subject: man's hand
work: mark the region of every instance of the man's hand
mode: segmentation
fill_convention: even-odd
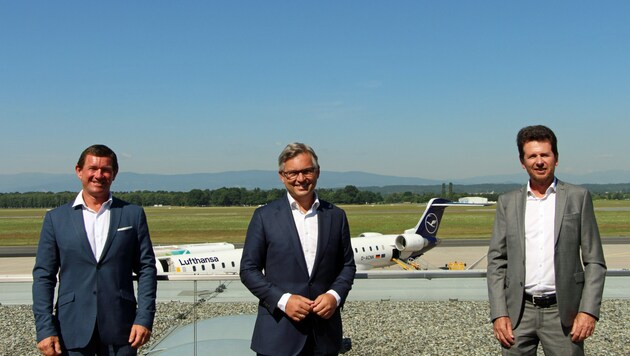
[[[594,317],[589,314],[583,312],[579,312],[574,320],[571,332],[570,333],[572,342],[579,342],[583,341],[594,333],[596,321]]]
[[[132,348],[136,349],[143,345],[149,341],[151,335],[151,331],[147,328],[141,325],[134,324],[131,330],[128,342],[130,343]]]
[[[514,338],[513,332],[511,324],[511,319],[505,315],[504,317],[500,317],[494,320],[493,325],[493,329],[495,337],[504,347],[509,348],[515,343]]]
[[[37,347],[42,354],[47,356],[60,355],[62,354],[61,345],[58,336],[50,336],[40,341],[37,345]]]
[[[337,303],[336,298],[332,295],[328,293],[325,293],[318,296],[314,302],[313,307],[313,311],[319,316],[324,319],[329,319],[334,313],[337,307]]]
[[[314,302],[307,298],[296,294],[290,296],[288,300],[285,309],[285,314],[295,321],[298,322],[304,319],[313,309],[313,304]]]

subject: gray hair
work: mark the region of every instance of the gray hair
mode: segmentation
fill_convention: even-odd
[[[287,145],[280,154],[278,158],[278,162],[279,170],[282,171],[284,170],[284,165],[286,161],[295,157],[303,153],[307,153],[311,155],[313,166],[319,169],[318,158],[316,154],[312,148],[304,143],[295,142]]]

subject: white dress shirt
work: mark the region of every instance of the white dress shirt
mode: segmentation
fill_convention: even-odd
[[[89,208],[85,202],[81,191],[78,195],[73,204],[73,207],[80,205],[82,206],[83,219],[86,233],[93,253],[97,262],[99,261],[108,235],[110,222],[110,209],[112,201],[112,197],[111,192],[108,200],[102,204],[98,212],[95,211]]]
[[[305,259],[309,275],[311,275],[316,256],[318,241],[318,223],[317,208],[319,207],[320,203],[317,197],[310,209],[306,212],[302,212],[297,202],[289,194],[289,200],[293,217],[298,233],[302,249]]]
[[[525,219],[526,268],[525,289],[526,293],[537,296],[551,294],[555,293],[554,240],[555,211],[556,195],[556,179],[547,190],[544,196],[539,199],[533,192],[529,184],[528,185]]]
[[[287,193],[288,199],[290,204],[291,210],[300,241],[309,274],[311,276],[316,256],[318,243],[318,221],[317,210],[320,204],[318,197],[315,193],[315,201],[308,211],[302,212],[299,205],[291,195]],[[278,307],[285,312],[287,302],[291,295],[290,293],[285,293],[278,302]],[[340,303],[341,299],[337,292],[331,289],[327,292],[335,297],[338,306]]]

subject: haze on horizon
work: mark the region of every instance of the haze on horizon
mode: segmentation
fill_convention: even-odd
[[[618,0],[601,3],[581,1],[529,2],[480,1],[470,2],[403,1],[395,2],[325,1],[313,3],[274,2],[138,1],[83,2],[78,0],[58,2],[0,2],[0,43],[4,43],[0,72],[0,151],[0,175],[27,172],[71,173],[81,150],[94,143],[105,143],[118,153],[122,172],[175,174],[275,169],[278,152],[289,142],[301,141],[314,146],[323,169],[338,172],[357,171],[396,176],[437,179],[523,173],[517,158],[515,134],[524,125],[545,124],[554,129],[559,139],[559,175],[630,169],[630,117],[630,41],[630,3]]]

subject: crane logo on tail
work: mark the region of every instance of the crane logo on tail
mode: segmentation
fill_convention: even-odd
[[[426,218],[425,221],[425,227],[427,232],[432,235],[437,231],[439,223],[439,221],[437,217],[434,213],[429,213]]]

